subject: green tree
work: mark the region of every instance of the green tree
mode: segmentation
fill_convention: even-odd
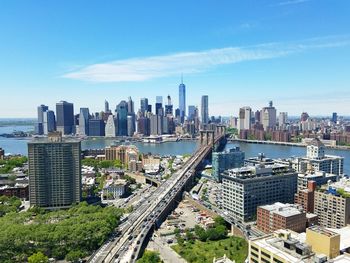
[[[48,262],[48,257],[41,252],[36,252],[38,253],[35,253],[29,257],[28,258],[28,263],[44,263]]]
[[[208,236],[205,230],[205,229],[198,225],[195,225],[194,232],[195,230],[195,234],[199,240],[203,242],[207,240]]]
[[[86,256],[83,252],[78,250],[73,250],[75,251],[71,251],[66,255],[65,260],[69,261],[70,262],[79,262],[79,260],[83,258],[85,256]]]
[[[146,250],[143,255],[137,262],[138,263],[160,263],[163,261],[160,258],[159,253],[152,251],[150,251]]]

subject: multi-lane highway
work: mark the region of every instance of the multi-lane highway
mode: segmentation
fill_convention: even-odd
[[[199,148],[189,159],[180,170],[175,173],[166,181],[161,185],[148,197],[144,199],[137,209],[133,211],[123,223],[119,227],[120,231],[118,236],[111,239],[97,251],[89,262],[95,263],[106,262],[111,262],[126,263],[135,262],[140,252],[141,246],[146,236],[157,220],[162,213],[174,199],[183,188],[183,187],[194,173],[195,169],[210,152],[213,145],[206,145]],[[216,142],[222,138],[223,135],[217,137],[215,141]]]

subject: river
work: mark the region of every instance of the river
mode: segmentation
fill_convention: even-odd
[[[240,142],[226,144],[226,150],[236,145],[240,147],[245,153],[246,158],[257,156],[260,153],[264,153],[267,157],[274,158],[285,158],[293,156],[306,156],[306,147],[289,146],[266,144],[255,144]],[[167,155],[178,155],[192,153],[197,149],[197,141],[180,141],[178,142],[170,142],[158,144],[144,144],[140,142],[134,143],[142,153],[146,153],[150,152],[154,154]],[[6,153],[13,153],[27,155],[27,143],[29,139],[6,138],[0,137],[0,147],[4,149]],[[101,149],[114,143],[114,139],[104,138],[98,138],[94,139],[90,139],[82,141],[82,149]],[[344,170],[346,174],[350,175],[350,150],[330,149],[326,149],[326,154],[343,156],[345,158],[344,165]],[[20,131],[28,131],[33,130],[33,126],[12,126],[10,127],[0,127],[0,133],[10,133],[15,130]]]

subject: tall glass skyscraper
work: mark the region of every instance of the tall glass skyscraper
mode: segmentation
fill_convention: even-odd
[[[209,121],[208,103],[208,95],[203,95],[201,99],[201,120],[203,124],[207,124]]]
[[[74,116],[73,103],[70,103],[65,101],[61,101],[57,103],[56,104],[56,111],[57,131],[63,132],[61,133],[63,134],[71,134],[75,132],[74,125]]]
[[[44,111],[45,113],[48,109],[48,106],[44,105],[41,105],[37,107],[37,115],[38,117],[37,122],[35,128],[35,133],[39,135],[42,135],[44,132],[43,128],[44,116]]]
[[[123,100],[117,105],[116,110],[118,122],[118,136],[127,136],[127,131],[128,133],[127,126],[128,106],[128,104],[127,102]]]
[[[186,87],[184,83],[183,85],[183,80],[182,80],[180,85],[179,86],[179,104],[180,114],[181,122],[183,122],[186,115]]]
[[[142,114],[146,114],[144,113],[148,111],[148,99],[146,98],[141,98],[140,103],[140,110]]]

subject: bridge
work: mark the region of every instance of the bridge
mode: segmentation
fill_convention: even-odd
[[[93,255],[88,262],[95,263],[108,263],[112,262],[119,263],[134,263],[139,257],[146,246],[149,239],[154,229],[158,228],[168,215],[177,205],[181,201],[183,192],[190,190],[195,183],[196,170],[201,166],[203,160],[211,154],[212,150],[222,147],[226,140],[225,130],[224,125],[210,131],[200,131],[200,139],[201,143],[199,148],[188,160],[180,170],[175,173],[166,181],[162,184],[149,196],[139,206],[136,210],[129,214],[128,218],[119,227],[119,235],[109,240],[97,251]]]

